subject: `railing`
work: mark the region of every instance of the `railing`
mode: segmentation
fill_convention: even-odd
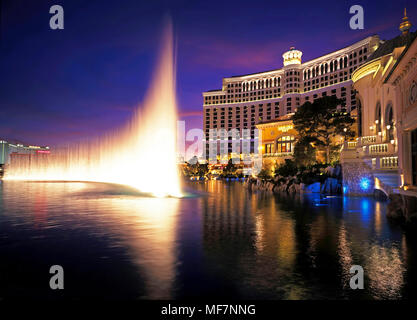
[[[377,154],[381,154],[388,153],[388,145],[386,142],[385,144],[381,144],[373,145],[369,146],[369,154],[373,155]]]
[[[382,157],[380,160],[380,168],[383,169],[393,169],[398,168],[398,157],[396,156],[394,157]]]
[[[348,141],[347,144],[347,148],[349,149],[353,149],[357,147],[358,143],[357,141]]]
[[[371,144],[378,142],[381,142],[381,137],[377,136],[364,136],[359,138],[361,142],[362,145]]]
[[[263,154],[263,157],[281,157],[292,156],[293,154],[293,152],[283,152],[279,153],[267,153]]]

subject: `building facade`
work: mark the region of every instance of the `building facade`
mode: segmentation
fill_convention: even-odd
[[[256,127],[259,131],[259,135],[262,142],[259,148],[259,153],[262,158],[262,167],[272,171],[276,164],[283,163],[287,159],[291,159],[294,152],[294,147],[297,137],[297,133],[291,119],[292,113],[291,113],[272,120],[262,122],[256,125]]]
[[[14,158],[21,157],[19,158],[27,157],[31,155],[44,155],[50,153],[50,149],[48,146],[44,146],[24,145],[20,143],[14,143],[3,140],[0,140],[0,167],[3,168],[8,165],[12,162]]]
[[[401,32],[397,37],[383,42],[375,52],[369,57],[368,61],[354,72],[352,76],[354,87],[357,91],[357,99],[360,112],[359,121],[361,129],[361,134],[355,142],[345,142],[341,157],[344,170],[344,189],[347,194],[371,194],[376,190],[380,190],[388,196],[395,193],[417,194],[417,161],[412,154],[416,154],[417,130],[417,73],[416,69],[417,47],[416,39],[417,33],[410,31],[411,24],[405,14],[399,28]]]
[[[378,48],[380,41],[378,36],[372,36],[355,43],[350,46],[306,62],[302,62],[302,52],[293,48],[283,54],[283,67],[279,69],[257,73],[223,78],[221,89],[203,92],[204,128],[206,146],[204,158],[209,159],[209,141],[217,138],[209,133],[211,129],[223,129],[229,131],[237,128],[242,138],[244,129],[250,132],[250,154],[258,154],[257,145],[256,126],[260,123],[276,119],[289,114],[296,112],[297,107],[308,101],[312,101],[317,98],[334,95],[344,100],[348,112],[355,110],[358,106],[355,93],[352,88],[352,75],[355,70],[366,62],[371,54]],[[228,152],[230,157],[232,150],[232,140],[228,140]]]

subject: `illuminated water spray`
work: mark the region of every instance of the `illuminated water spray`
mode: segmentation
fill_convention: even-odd
[[[88,181],[117,183],[131,186],[143,192],[150,193],[156,196],[182,196],[176,162],[176,119],[175,68],[173,54],[173,44],[172,29],[169,25],[164,36],[164,46],[161,52],[157,68],[141,109],[136,111],[131,121],[125,128],[89,142],[73,146],[44,157],[34,157],[13,161],[6,173],[5,179],[14,180],[64,181]]]

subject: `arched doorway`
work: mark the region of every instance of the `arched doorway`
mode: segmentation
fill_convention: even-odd
[[[388,141],[394,140],[394,123],[393,108],[391,103],[387,105],[386,112],[385,120],[386,126],[386,136]]]
[[[378,101],[375,112],[375,131],[377,135],[381,135],[382,133],[382,129],[381,131],[382,125],[382,116],[381,105]]]

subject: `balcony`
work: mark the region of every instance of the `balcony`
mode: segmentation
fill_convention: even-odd
[[[371,144],[382,143],[382,138],[383,137],[374,135],[375,136],[364,136],[357,139],[359,140],[361,145],[367,145]]]
[[[357,147],[358,143],[357,141],[348,141],[347,144],[347,149],[355,149]]]
[[[396,156],[392,157],[384,157],[380,158],[380,169],[397,169],[398,167],[398,157]]]
[[[388,143],[384,143],[382,144],[377,144],[369,145],[368,150],[368,154],[370,155],[374,155],[387,154],[390,150],[389,145]]]

